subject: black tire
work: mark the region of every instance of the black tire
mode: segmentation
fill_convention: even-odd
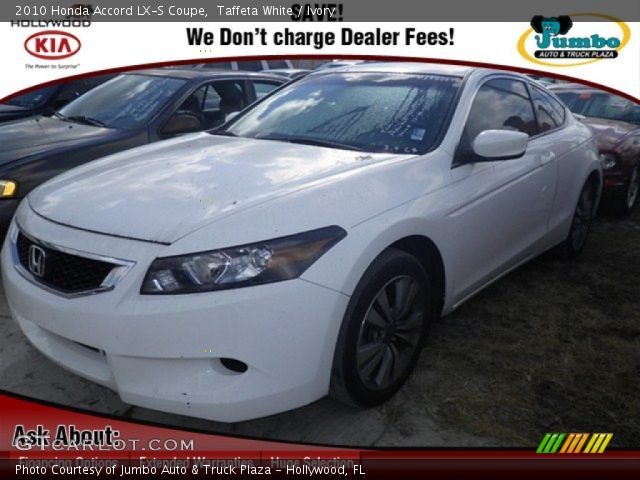
[[[574,214],[569,232],[560,249],[563,256],[567,259],[573,259],[578,257],[585,248],[595,214],[598,190],[597,183],[594,179],[589,178],[581,191]]]
[[[366,271],[355,290],[347,309],[339,335],[334,356],[330,388],[330,396],[344,403],[357,406],[372,406],[380,404],[392,397],[403,385],[413,369],[419,357],[428,325],[434,311],[429,278],[427,273],[416,258],[402,251],[389,249],[379,256]],[[380,349],[366,361],[370,348]],[[379,371],[373,365],[380,356]],[[387,323],[384,312],[393,319]],[[385,327],[378,326],[384,322]],[[386,302],[385,308],[381,305]]]
[[[630,173],[629,181],[626,187],[614,197],[613,202],[614,202],[613,207],[615,213],[619,215],[626,216],[630,215],[633,211],[637,203],[640,189],[640,163],[633,168],[631,175]]]

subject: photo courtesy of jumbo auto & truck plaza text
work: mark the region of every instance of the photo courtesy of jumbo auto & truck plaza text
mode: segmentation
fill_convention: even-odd
[[[626,0],[450,1],[329,0],[325,1],[19,0],[0,3],[0,478],[222,477],[483,478],[636,478],[640,472],[640,30],[640,4]]]

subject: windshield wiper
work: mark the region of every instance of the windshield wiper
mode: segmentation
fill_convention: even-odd
[[[256,137],[257,139],[261,139],[281,141],[298,144],[317,146],[355,151],[366,151],[362,148],[329,140],[300,136],[279,136],[273,135],[271,136]]]
[[[86,124],[101,127],[106,127],[105,123],[97,119],[91,117],[80,115],[78,116],[74,116],[66,117],[68,120]]]
[[[66,120],[66,117],[64,115],[57,111],[55,111],[54,110],[53,115],[61,120]]]

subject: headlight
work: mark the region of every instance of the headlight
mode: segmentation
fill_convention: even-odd
[[[171,294],[192,293],[228,289],[282,281],[299,277],[309,267],[333,246],[346,236],[346,232],[338,226],[331,226],[287,237],[235,247],[180,256],[158,258],[153,261],[145,277],[140,294]]]
[[[618,161],[616,155],[609,153],[600,153],[600,159],[602,163],[604,171],[605,170],[611,170],[617,167],[618,163]]]
[[[17,182],[10,180],[0,180],[0,198],[12,198],[16,196],[17,192]]]

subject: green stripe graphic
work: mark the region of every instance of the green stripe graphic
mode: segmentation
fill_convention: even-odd
[[[538,447],[535,453],[546,453],[544,454],[552,453],[550,454],[556,453],[562,444],[562,442],[567,435],[564,433],[546,433]]]
[[[557,433],[553,433],[551,436],[551,437],[547,443],[543,451],[543,453],[551,453],[551,450],[558,436],[558,434]]]
[[[544,449],[545,446],[549,440],[551,436],[551,434],[550,433],[546,433],[538,447],[536,451],[536,453],[542,453]]]
[[[551,450],[550,453],[556,453],[557,451],[560,447],[566,435],[565,433],[561,433],[559,434],[555,444]]]

